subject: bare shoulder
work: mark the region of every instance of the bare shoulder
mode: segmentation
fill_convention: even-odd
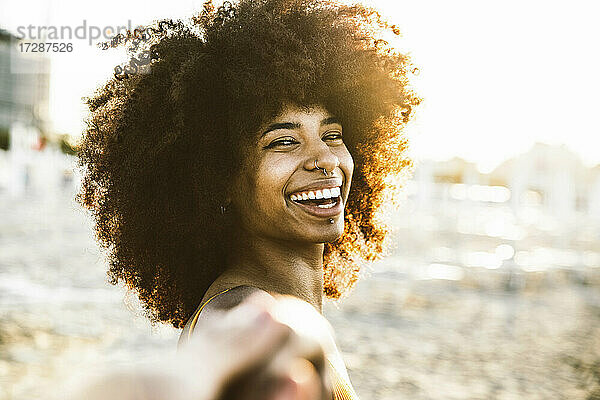
[[[264,296],[269,298],[273,297],[266,291],[257,287],[246,285],[242,285],[221,291],[210,296],[205,302],[199,317],[202,318],[216,312],[222,312],[227,311],[239,305],[251,296]]]
[[[188,340],[197,326],[201,326],[212,318],[238,306],[251,296],[262,296],[273,299],[268,292],[256,287],[247,285],[240,285],[230,288],[226,288],[215,286],[211,287],[202,300],[197,309],[185,326],[179,338],[178,346],[180,346]]]
[[[326,319],[309,303],[291,296],[285,296],[270,293],[258,287],[247,285],[241,285],[229,288],[225,285],[219,286],[215,285],[206,294],[202,302],[184,329],[180,338],[180,345],[187,341],[198,327],[210,325],[210,320],[240,305],[251,297],[253,303],[269,303],[269,309],[277,320],[287,325],[300,335],[318,341],[321,345],[327,358],[342,377],[349,381],[345,365],[335,341],[335,335],[333,329]]]

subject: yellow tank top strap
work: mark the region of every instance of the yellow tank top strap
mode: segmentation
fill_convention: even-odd
[[[212,300],[218,296],[225,293],[234,288],[228,288],[212,296],[198,309],[194,315],[189,327],[188,334],[188,340],[190,339],[202,309]]]
[[[350,384],[339,374],[334,366],[328,358],[327,360],[329,364],[334,375],[332,380],[333,400],[359,400],[358,396]]]

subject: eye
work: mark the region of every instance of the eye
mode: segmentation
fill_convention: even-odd
[[[289,137],[284,137],[286,138],[282,138],[275,140],[265,147],[265,149],[268,149],[278,147],[288,147],[299,143],[293,138]]]
[[[329,132],[323,136],[323,140],[336,142],[340,142],[343,140],[343,136],[341,132],[339,131],[333,131]]]

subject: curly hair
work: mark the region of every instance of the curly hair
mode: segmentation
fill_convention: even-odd
[[[402,130],[420,99],[408,88],[410,62],[380,38],[386,34],[399,35],[397,28],[385,22],[377,11],[366,7],[314,0],[241,0],[235,4],[227,2],[217,8],[208,0],[201,12],[188,21],[161,20],[133,33],[117,36],[104,47],[125,46],[132,58],[127,67],[115,67],[115,75],[86,100],[90,113],[78,152],[83,178],[77,200],[94,215],[96,239],[106,252],[111,283],[123,282],[138,293],[150,319],[182,327],[194,311],[209,285],[226,269],[225,260],[234,223],[218,212],[226,189],[243,163],[244,147],[254,140],[260,127],[275,116],[287,105],[320,105],[339,118],[344,129],[344,141],[354,160],[355,170],[345,214],[344,232],[338,240],[324,245],[324,295],[337,299],[355,284],[362,264],[379,258],[384,250],[388,228],[380,212],[403,182],[386,178],[405,175],[413,165],[406,153],[407,142]]]

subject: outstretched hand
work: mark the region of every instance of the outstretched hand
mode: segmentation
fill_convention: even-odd
[[[106,376],[80,393],[76,398],[123,400],[155,400],[168,398],[175,400],[328,400],[332,398],[324,349],[327,345],[326,331],[328,324],[310,305],[298,299],[285,296],[276,299],[259,295],[252,295],[237,307],[214,316],[195,329],[192,339],[181,349],[175,359],[165,360],[165,364],[148,367],[142,370],[116,372]],[[296,322],[284,320],[293,312]],[[302,313],[306,315],[306,323],[303,328],[298,322],[303,320]]]
[[[287,399],[318,400],[331,399],[330,385],[327,379],[327,365],[324,353],[324,340],[320,339],[318,334],[309,335],[283,320],[286,314],[293,312],[297,315],[312,310],[317,316],[325,321],[310,305],[293,297],[285,296],[274,298],[258,294],[251,296],[240,305],[205,322],[194,331],[194,337],[182,351],[190,369],[199,371],[211,368],[212,380],[217,388],[212,398],[221,400],[238,399]]]

